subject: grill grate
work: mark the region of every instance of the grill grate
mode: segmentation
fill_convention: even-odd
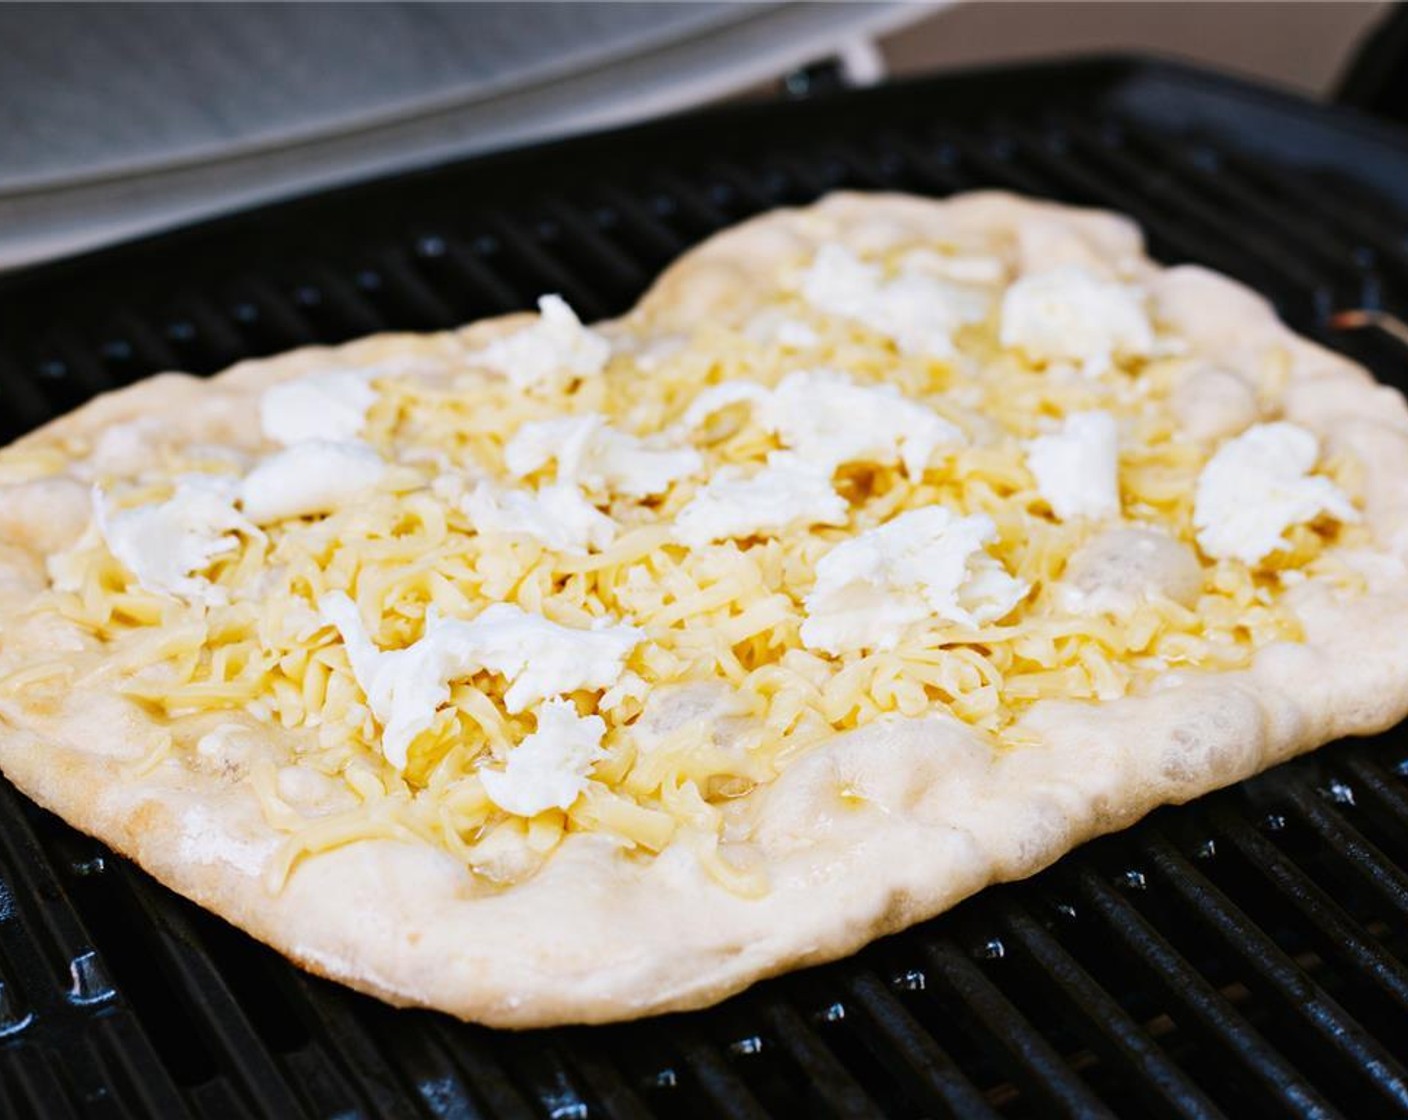
[[[1149,1115],[1153,1117],[1403,1115],[1408,1101],[1408,741],[1397,732],[1372,742],[1340,745],[1086,847],[1028,883],[992,890],[938,920],[874,945],[847,961],[769,982],[713,1010],[641,1024],[510,1034],[461,1025],[428,1012],[399,1012],[307,976],[0,786],[0,1114],[40,1116],[641,1117]],[[1258,286],[1296,327],[1399,381],[1403,355],[1377,336],[1333,337],[1328,312],[1357,305],[1408,311],[1408,167],[1401,137],[1336,114],[1175,67],[1110,62],[959,76],[812,104],[740,109],[448,168],[293,203],[0,280],[0,434],[10,438],[93,394],[167,366],[210,372],[242,357],[389,328],[428,329],[525,306],[542,291],[561,290],[588,318],[620,311],[681,251],[724,224],[840,186],[941,193],[992,185],[1122,209],[1141,220],[1159,257],[1204,262]]]

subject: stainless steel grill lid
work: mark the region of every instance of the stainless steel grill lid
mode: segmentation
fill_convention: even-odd
[[[0,268],[86,248],[275,198],[494,149],[645,119],[736,92],[869,37],[924,17],[927,8],[903,2],[801,4],[762,0],[694,3],[138,4],[0,5],[0,234]]]
[[[1408,746],[1398,730],[1372,741],[1339,745],[1085,847],[1030,882],[988,891],[945,917],[876,944],[852,959],[768,982],[712,1010],[616,1027],[509,1034],[463,1026],[437,1014],[400,1012],[308,976],[0,786],[0,1116],[518,1117],[1373,1116],[1408,1112]],[[170,366],[209,372],[241,357],[388,328],[431,328],[527,305],[542,291],[561,290],[590,317],[623,309],[663,265],[713,230],[774,205],[807,201],[835,186],[944,192],[995,185],[1126,210],[1143,222],[1163,260],[1201,260],[1262,288],[1296,327],[1403,383],[1404,351],[1374,331],[1337,336],[1326,324],[1332,310],[1373,305],[1408,312],[1408,149],[1402,134],[1323,108],[1171,66],[1112,61],[957,76],[804,104],[743,108],[441,169],[233,218],[0,280],[0,421],[9,437],[100,390]]]

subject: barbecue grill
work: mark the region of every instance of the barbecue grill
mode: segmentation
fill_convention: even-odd
[[[941,918],[875,944],[851,959],[766,982],[712,1010],[617,1026],[508,1033],[462,1025],[436,1013],[398,1011],[306,975],[0,784],[0,1112],[7,1116],[613,1117],[1372,1116],[1408,1113],[1408,738],[1399,733],[1337,745],[1083,848],[1033,880],[988,891]],[[995,186],[1123,210],[1141,221],[1158,258],[1204,262],[1261,289],[1293,326],[1403,385],[1401,345],[1379,332],[1335,333],[1331,313],[1357,307],[1408,314],[1408,135],[1362,118],[1172,65],[1118,59],[979,72],[794,103],[742,106],[440,168],[280,205],[0,279],[0,431],[8,439],[99,392],[167,367],[210,373],[240,358],[387,329],[432,329],[528,306],[540,292],[561,291],[587,319],[622,311],[664,265],[710,232],[750,215],[842,187],[942,193]]]

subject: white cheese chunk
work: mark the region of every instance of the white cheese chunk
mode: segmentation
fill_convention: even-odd
[[[591,504],[571,482],[552,483],[536,491],[507,489],[482,480],[460,500],[459,505],[477,531],[483,533],[520,534],[528,536],[552,550],[568,553],[584,553],[589,549],[605,549],[614,538],[617,526],[615,521]]]
[[[723,539],[774,535],[794,527],[804,527],[816,524],[845,525],[848,514],[848,502],[833,489],[829,470],[823,472],[793,453],[773,453],[762,470],[748,478],[738,469],[724,469],[692,498],[677,516],[673,531],[675,538],[692,548]]]
[[[173,495],[165,501],[109,514],[102,494],[94,490],[95,514],[99,529],[111,552],[146,590],[213,604],[227,601],[224,591],[200,575],[218,559],[239,549],[239,533],[260,539],[264,535],[234,507],[237,483],[230,478],[189,474],[179,479]]]
[[[963,324],[981,322],[988,315],[989,299],[981,290],[954,285],[916,271],[903,271],[893,279],[884,280],[880,266],[864,262],[840,244],[824,245],[801,278],[800,289],[805,301],[818,311],[854,321],[890,339],[906,354],[942,359],[954,355],[953,335]]]
[[[1022,351],[1031,361],[1043,363],[1076,362],[1088,376],[1104,372],[1115,358],[1143,357],[1153,352],[1155,339],[1141,296],[1127,286],[1104,279],[1083,267],[1070,265],[1023,277],[1008,288],[1001,305],[1000,345]]]
[[[920,477],[939,446],[963,442],[959,429],[923,405],[906,399],[893,385],[860,386],[841,374],[829,371],[791,373],[781,382],[768,404],[768,426],[776,431],[781,442],[811,463],[836,465],[861,460],[891,463],[898,459],[911,479]]]
[[[470,675],[481,667],[469,623],[428,616],[423,637],[404,649],[383,651],[369,638],[355,603],[342,591],[324,594],[317,604],[322,618],[340,632],[354,677],[383,729],[382,752],[389,762],[399,770],[406,768],[410,743],[432,724],[436,712],[450,697],[450,681]]]
[[[537,322],[489,343],[485,348],[469,356],[469,360],[501,373],[517,388],[523,390],[557,390],[573,379],[597,376],[604,369],[611,355],[611,346],[606,338],[584,325],[566,302],[559,295],[545,295],[538,300],[540,316]]]
[[[971,626],[999,620],[1009,613],[1028,591],[1027,585],[1009,575],[998,560],[983,551],[997,536],[995,525],[986,515],[960,516],[939,505],[907,512],[882,525],[834,547],[818,561],[816,582],[805,602],[808,617],[800,629],[804,646],[833,654],[863,649],[892,650],[916,624],[935,618]]]
[[[555,461],[557,481],[575,483],[594,493],[619,494],[637,499],[662,493],[678,480],[698,471],[704,465],[701,455],[691,447],[664,446],[612,428],[600,414],[591,413],[523,424],[505,449],[505,463],[512,474],[520,479]]]
[[[605,731],[604,721],[598,715],[580,716],[569,700],[555,699],[544,702],[537,712],[537,729],[509,751],[503,771],[480,768],[479,774],[488,798],[501,809],[518,816],[531,817],[552,808],[566,810],[573,804],[587,784],[587,775],[593,765],[606,755],[600,744]]]
[[[1284,533],[1290,528],[1326,515],[1351,523],[1359,518],[1348,497],[1328,478],[1310,475],[1320,455],[1316,435],[1287,421],[1256,425],[1221,446],[1202,470],[1196,489],[1193,520],[1202,552],[1215,559],[1234,558],[1255,565],[1284,544]]]
[[[337,370],[309,375],[275,385],[264,392],[259,405],[262,431],[266,438],[287,446],[310,440],[343,441],[355,439],[362,431],[368,411],[378,396],[370,381],[382,372],[376,369],[362,370]]]
[[[402,650],[382,651],[370,640],[354,602],[341,591],[324,595],[317,604],[324,620],[335,627],[343,639],[352,671],[383,731],[382,752],[392,765],[404,770],[412,741],[432,724],[437,710],[450,699],[450,682],[485,670],[503,675],[509,682],[504,705],[514,715],[549,697],[582,689],[610,688],[622,674],[625,659],[644,636],[636,628],[602,623],[588,630],[561,626],[512,604],[496,603],[470,621],[428,615],[422,638]]]
[[[521,712],[545,698],[582,689],[606,689],[616,683],[632,650],[644,639],[644,632],[634,627],[598,621],[590,630],[565,627],[511,604],[500,604],[489,607],[472,622],[479,657],[485,669],[502,674],[511,684],[505,694],[505,706],[512,715]]]
[[[1028,445],[1026,461],[1041,494],[1059,520],[1066,521],[1082,517],[1096,519],[1117,516],[1120,511],[1118,468],[1117,426],[1113,416],[1103,410],[1070,414],[1057,431],[1036,438]]]
[[[963,443],[963,434],[956,426],[921,404],[907,399],[893,385],[861,386],[839,372],[822,370],[791,373],[772,391],[750,381],[729,381],[706,389],[697,396],[682,420],[686,427],[702,423],[710,414],[744,401],[753,405],[757,422],[807,462],[829,473],[843,463],[865,460],[885,464],[902,463],[909,478],[920,478],[938,448]]]
[[[365,490],[375,486],[387,472],[387,465],[375,449],[359,441],[308,440],[289,447],[261,461],[242,481],[239,492],[240,502],[245,515],[256,524],[263,525],[286,519],[334,512]]]

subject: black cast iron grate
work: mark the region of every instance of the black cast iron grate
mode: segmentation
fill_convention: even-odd
[[[436,1014],[397,1011],[307,976],[0,786],[0,1114],[45,1116],[594,1117],[1404,1115],[1408,1104],[1408,741],[1400,732],[1330,749],[1086,847],[1028,883],[992,890],[947,915],[838,963],[769,982],[711,1011],[615,1027],[509,1034],[464,1026]],[[207,373],[241,357],[388,328],[434,328],[527,305],[542,291],[561,290],[588,318],[623,309],[672,258],[714,229],[778,204],[807,201],[835,186],[933,193],[993,185],[1122,209],[1141,220],[1161,258],[1201,260],[1260,287],[1298,329],[1339,347],[1401,385],[1404,354],[1380,336],[1336,337],[1326,327],[1330,310],[1373,305],[1408,313],[1408,149],[1403,134],[1179,67],[1112,61],[952,77],[813,103],[736,110],[444,169],[277,207],[0,280],[0,428],[11,437],[100,390],[169,366]]]

